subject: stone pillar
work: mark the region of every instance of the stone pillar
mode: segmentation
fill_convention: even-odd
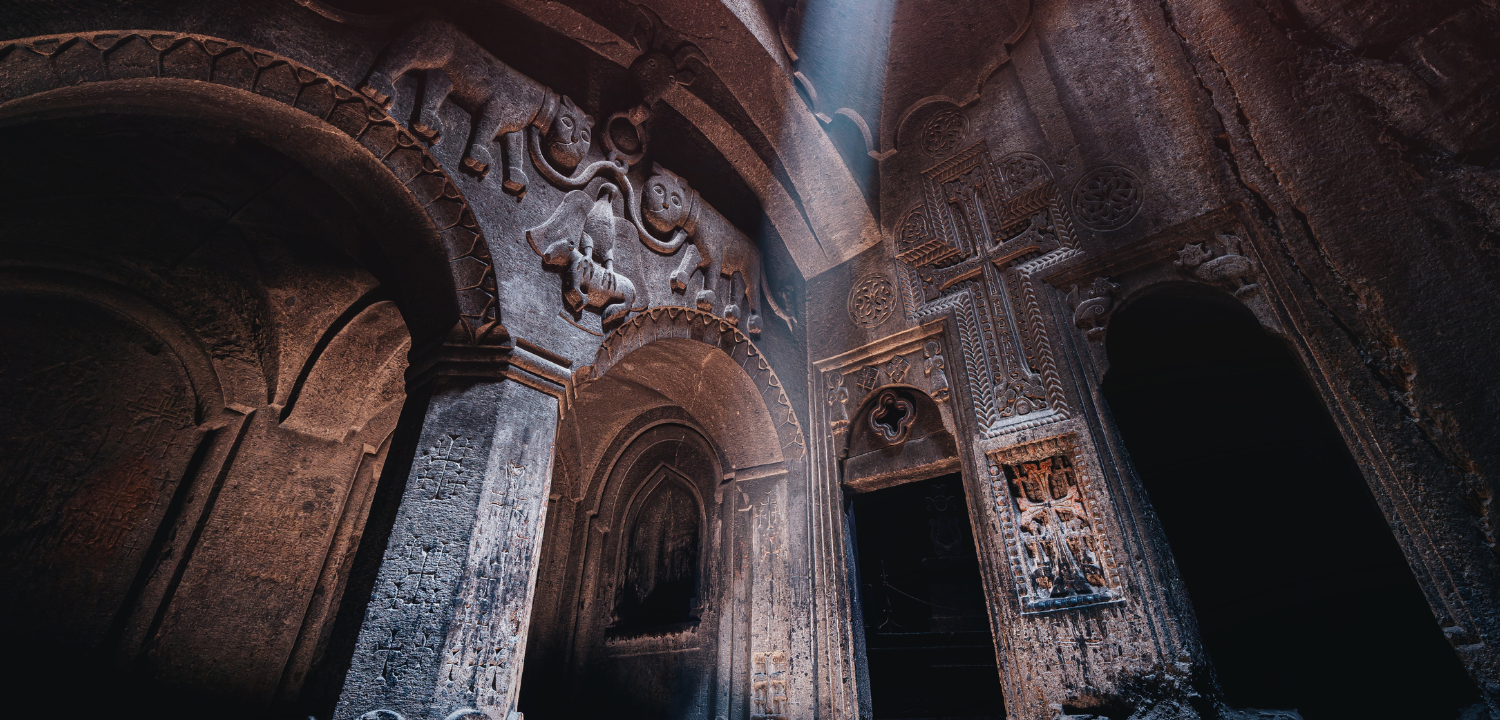
[[[483,717],[505,720],[515,711],[543,530],[559,404],[572,380],[567,370],[515,347],[477,348],[445,344],[435,360],[416,367],[421,381],[433,383],[430,402],[405,488],[335,714],[337,720],[404,720]]]

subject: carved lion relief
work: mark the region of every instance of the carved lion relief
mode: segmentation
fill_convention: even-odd
[[[761,268],[758,259],[747,253],[744,245],[722,235],[712,235],[700,225],[705,214],[715,213],[682,178],[656,164],[642,192],[641,207],[646,223],[657,232],[672,234],[670,240],[663,242],[650,238],[647,245],[658,252],[670,254],[684,247],[685,240],[691,239],[691,244],[685,246],[680,263],[670,276],[671,289],[679,294],[685,292],[696,273],[703,273],[704,289],[695,294],[695,304],[700,310],[711,311],[718,300],[712,285],[720,278],[729,280],[730,296],[724,299],[723,317],[738,324],[743,315],[749,334],[758,334],[761,327],[757,301],[762,282]]]
[[[438,112],[444,100],[451,100],[474,118],[462,162],[465,170],[484,178],[494,161],[488,145],[497,138],[504,141],[505,165],[504,189],[520,194],[528,183],[523,167],[525,155],[522,131],[531,126],[546,134],[547,157],[569,171],[576,167],[590,148],[593,119],[579,111],[567,97],[561,97],[496,59],[451,23],[430,17],[415,24],[394,41],[371,72],[361,92],[388,108],[396,97],[395,80],[408,73],[422,72],[425,80],[412,132],[433,145],[442,139],[445,129]]]
[[[500,140],[505,190],[523,196],[530,182],[525,160],[551,186],[569,191],[547,221],[526,231],[526,237],[546,268],[563,276],[563,305],[576,316],[586,309],[599,312],[606,330],[640,309],[636,300],[646,297],[616,264],[613,249],[618,241],[632,237],[660,256],[683,254],[669,281],[673,292],[684,293],[697,274],[703,273],[703,286],[692,299],[699,309],[718,313],[753,336],[760,332],[759,299],[763,283],[759,250],[675,174],[658,165],[638,190],[629,167],[644,154],[644,123],[651,106],[671,85],[692,82],[693,73],[683,63],[707,60],[687,44],[671,59],[654,48],[633,68],[645,99],[606,135],[610,158],[584,164],[592,146],[594,119],[565,98],[496,59],[454,25],[435,17],[426,17],[396,37],[372,69],[361,92],[372,101],[388,108],[397,105],[397,79],[418,74],[422,81],[412,103],[411,132],[431,144],[440,143],[447,133],[439,111],[448,100],[473,118],[462,159],[463,169],[483,180],[496,160],[490,144]],[[628,140],[637,144],[617,150],[618,141]],[[665,241],[654,236],[653,231],[670,235]]]
[[[1258,289],[1258,285],[1255,281],[1255,269],[1253,263],[1243,253],[1240,239],[1234,235],[1221,232],[1216,234],[1215,242],[1188,244],[1179,251],[1179,259],[1173,263],[1177,268],[1204,282],[1216,285],[1232,287],[1236,297],[1244,298]]]

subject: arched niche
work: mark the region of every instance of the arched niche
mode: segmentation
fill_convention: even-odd
[[[115,618],[131,604],[133,583],[150,555],[157,528],[170,513],[171,500],[204,440],[195,411],[201,399],[189,368],[207,364],[199,349],[162,341],[171,330],[153,326],[158,318],[134,316],[79,292],[59,292],[63,288],[4,284],[0,294],[0,448],[0,567],[7,589],[0,601],[4,613],[6,645],[15,649],[58,648],[83,655],[108,651]]]
[[[712,717],[734,713],[724,704],[744,701],[709,691],[711,679],[733,671],[719,650],[735,632],[743,636],[747,607],[730,611],[729,567],[750,565],[748,514],[732,510],[745,504],[743,483],[776,482],[805,452],[801,432],[777,377],[758,350],[735,327],[705,312],[658,308],[634,316],[604,341],[593,364],[576,372],[581,382],[558,429],[552,489],[530,629],[520,711],[562,717],[607,708],[611,714],[638,711],[654,717]],[[665,559],[676,568],[667,574],[677,586],[663,589],[671,611],[633,618],[657,585],[633,580]],[[684,568],[693,516],[699,518],[694,578]],[[658,549],[675,545],[679,550],[662,554]]]
[[[637,490],[622,527],[621,559],[616,562],[617,592],[609,632],[618,637],[696,623],[700,617],[703,544],[707,533],[702,503],[692,479],[674,465],[661,464],[651,472]]]
[[[592,511],[569,512],[568,503],[552,503],[531,629],[521,704],[524,712],[561,718],[594,711],[632,718],[683,718],[704,716],[716,701],[712,686],[728,592],[725,560],[733,517],[725,508],[735,500],[721,492],[722,456],[685,414],[656,412],[622,430],[607,461]]]
[[[649,407],[672,405],[690,414],[722,449],[729,468],[742,469],[804,459],[807,445],[799,422],[779,378],[764,356],[739,328],[709,313],[676,307],[658,307],[632,316],[603,340],[593,364],[580,368],[575,375],[578,385],[570,414],[559,431],[562,436],[585,427],[584,417],[592,427],[620,427]],[[613,433],[592,431],[577,444],[578,469],[591,473],[602,453],[600,437],[613,437]]]
[[[369,592],[349,585],[353,560],[406,397],[404,377],[412,327],[431,337],[445,335],[460,319],[455,295],[430,299],[427,282],[452,286],[448,259],[426,210],[369,152],[316,118],[242,91],[186,81],[177,96],[102,82],[69,87],[55,106],[25,98],[0,105],[8,132],[0,153],[29,169],[4,181],[0,234],[0,303],[11,309],[2,328],[5,372],[16,373],[6,393],[0,456],[27,459],[32,470],[7,467],[0,492],[7,497],[0,584],[24,589],[7,608],[6,645],[35,657],[37,672],[20,674],[42,700],[63,679],[45,670],[53,657],[96,663],[121,708],[170,716],[201,700],[254,715],[311,708],[318,673],[339,663],[332,632],[345,597]],[[330,184],[321,175],[379,169],[362,189],[349,176]]]
[[[956,471],[960,465],[956,442],[945,424],[939,406],[924,392],[909,385],[887,385],[872,391],[853,416],[843,458],[843,485],[850,490],[867,492],[909,481]]]
[[[1203,285],[1175,283],[1134,295],[1111,316],[1105,343],[1111,365],[1101,389],[1171,550],[1227,701],[1234,706],[1298,709],[1308,719],[1354,716],[1452,717],[1477,699],[1348,448],[1288,344],[1265,328],[1247,306],[1227,293]]]

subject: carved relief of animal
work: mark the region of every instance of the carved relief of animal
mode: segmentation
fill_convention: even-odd
[[[665,254],[676,252],[690,238],[692,243],[684,252],[678,267],[670,275],[671,288],[676,292],[685,292],[694,275],[702,271],[705,289],[695,295],[695,305],[706,311],[712,310],[717,297],[711,288],[715,278],[722,277],[731,280],[731,294],[723,308],[723,317],[737,323],[744,314],[748,332],[758,334],[761,328],[758,306],[758,294],[761,283],[761,270],[758,257],[748,243],[735,242],[728,236],[701,232],[705,213],[716,212],[700,201],[697,194],[677,175],[655,164],[653,174],[645,183],[642,193],[641,207],[646,223],[657,232],[673,234],[668,242],[647,243],[652,249]],[[716,217],[718,226],[729,228],[727,221]]]
[[[1247,282],[1254,274],[1254,266],[1248,258],[1240,254],[1240,243],[1236,236],[1218,232],[1217,237],[1224,250],[1216,255],[1209,252],[1203,243],[1186,245],[1179,253],[1179,260],[1173,264],[1205,282],[1217,284],[1232,284],[1235,288],[1235,294],[1240,295],[1257,287],[1254,282]]]
[[[1115,308],[1119,286],[1100,276],[1091,287],[1081,289],[1075,285],[1070,291],[1067,297],[1068,302],[1074,309],[1074,325],[1084,331],[1086,336],[1091,339],[1097,339],[1103,336],[1108,318]]]
[[[499,61],[452,24],[434,17],[423,18],[394,40],[370,74],[361,92],[388,108],[396,94],[395,80],[416,70],[426,75],[416,120],[411,130],[431,143],[439,142],[445,131],[437,110],[447,98],[474,118],[462,164],[466,170],[483,178],[494,161],[488,145],[498,137],[503,140],[505,158],[504,189],[519,194],[528,184],[523,165],[526,154],[523,130],[530,125],[545,135],[550,160],[569,170],[577,166],[590,148],[593,120],[570,101]]]
[[[564,284],[563,299],[568,309],[576,313],[585,308],[600,310],[603,325],[609,326],[624,319],[634,308],[637,290],[630,279],[615,271],[613,250],[616,239],[633,237],[636,231],[615,214],[613,205],[619,190],[613,185],[606,183],[601,185],[597,199],[591,199],[589,193],[579,190],[568,192],[562,203],[547,221],[525,232],[532,247],[542,258],[544,267],[562,274]]]

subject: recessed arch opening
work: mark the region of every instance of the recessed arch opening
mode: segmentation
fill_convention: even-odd
[[[1111,318],[1106,342],[1110,365],[1102,391],[1170,546],[1228,703],[1235,707],[1298,709],[1307,720],[1349,717],[1452,718],[1478,698],[1437,623],[1351,453],[1298,360],[1283,340],[1267,332],[1244,305],[1223,293],[1197,285],[1171,285],[1130,301]]]
[[[140,91],[151,79],[124,89],[81,85],[46,103],[8,102],[0,120],[8,129],[0,154],[27,171],[7,176],[0,208],[0,304],[7,308],[0,326],[0,495],[7,497],[0,526],[0,583],[8,587],[4,643],[39,672],[8,672],[6,681],[26,685],[14,697],[53,703],[68,681],[49,668],[82,661],[98,668],[115,707],[169,717],[214,707],[231,717],[318,713],[338,690],[344,662],[335,632],[346,598],[369,594],[349,567],[363,539],[382,533],[366,522],[386,463],[403,452],[391,449],[406,399],[404,374],[413,331],[432,338],[458,320],[447,263],[432,225],[399,182],[324,180],[368,161],[387,174],[356,142],[313,126],[322,122],[261,97],[201,83],[178,94]],[[384,227],[365,210],[384,204]],[[449,297],[429,298],[434,277]]]
[[[740,476],[759,479],[785,471],[782,442],[759,384],[720,347],[684,337],[663,337],[625,352],[579,390],[557,432],[552,499],[549,504],[519,707],[529,718],[566,718],[596,712],[616,717],[683,718],[713,717],[730,712],[713,683],[725,674],[723,646],[731,598],[730,562],[746,563],[743,520]]]

